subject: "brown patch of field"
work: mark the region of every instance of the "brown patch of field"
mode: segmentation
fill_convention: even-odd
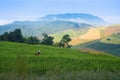
[[[76,45],[87,42],[94,40],[99,39],[101,38],[101,34],[99,29],[95,28],[90,28],[88,32],[80,36],[72,38],[72,41],[69,43],[72,45]]]
[[[120,25],[114,25],[107,27],[104,31],[104,36],[106,37],[112,35],[112,34],[120,31]]]
[[[81,50],[81,52],[87,52],[93,54],[103,54],[103,52],[101,51],[89,48],[84,48],[79,50]]]
[[[71,39],[73,40],[69,43],[72,45],[76,45],[87,42],[92,41],[88,39],[80,39],[79,37],[75,37]]]
[[[95,28],[90,28],[92,29],[88,29],[90,30],[85,34],[79,37],[81,39],[100,39],[101,37],[100,30],[99,30]]]

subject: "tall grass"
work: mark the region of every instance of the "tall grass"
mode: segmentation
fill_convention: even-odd
[[[81,77],[81,80],[94,80],[98,79],[98,80],[102,79],[103,80],[114,80],[119,80],[120,78],[118,75],[120,75],[120,58],[118,57],[106,54],[91,54],[87,52],[82,52],[77,50],[67,49],[57,48],[48,46],[38,45],[31,45],[15,43],[5,42],[0,42],[0,80],[20,80],[18,79],[27,80],[69,80],[79,80]],[[41,54],[38,56],[34,55],[34,53],[39,49],[41,50]]]

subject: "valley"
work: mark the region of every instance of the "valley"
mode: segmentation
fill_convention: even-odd
[[[4,32],[8,32],[12,31],[17,28],[21,29],[23,36],[27,37],[31,36],[35,36],[39,39],[43,38],[42,37],[42,33],[47,33],[49,35],[54,37],[54,43],[56,43],[60,42],[61,38],[66,34],[70,35],[71,38],[70,45],[74,46],[72,47],[78,49],[80,49],[84,48],[83,44],[85,45],[89,43],[89,44],[93,44],[94,41],[95,43],[94,47],[98,45],[95,44],[102,44],[103,45],[98,47],[103,47],[103,46],[108,44],[110,46],[114,45],[118,46],[120,43],[119,35],[120,29],[120,24],[109,25],[105,25],[105,21],[99,17],[89,14],[81,14],[75,13],[69,14],[65,13],[67,14],[50,14],[42,17],[36,21],[16,21],[10,24],[4,25],[0,27],[0,34],[3,34]],[[89,45],[89,47],[84,47],[87,48],[98,50],[105,52],[111,53],[114,54],[114,53],[119,55],[119,47],[116,49],[112,51],[108,49],[107,50],[107,51],[102,48],[99,49],[95,48],[94,49],[92,45]],[[99,23],[99,24],[95,22],[98,21]],[[80,47],[80,48],[78,47],[79,45]],[[83,19],[85,20],[80,20]],[[97,43],[96,42],[97,39]],[[117,50],[117,54],[116,52]],[[77,45],[77,48],[76,47]]]
[[[120,8],[120,0],[0,0],[0,80],[120,80]]]

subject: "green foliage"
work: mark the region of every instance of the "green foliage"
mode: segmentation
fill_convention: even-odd
[[[6,32],[2,35],[0,35],[0,40],[1,40],[4,41],[2,40],[8,41],[9,36],[7,35],[10,35]]]
[[[59,46],[65,48],[63,47],[69,48],[72,46],[68,44],[71,40],[70,35],[66,34],[67,35],[64,35],[59,43]]]
[[[77,37],[86,33],[86,31],[87,33],[89,28],[83,27],[85,28],[73,29],[69,29],[59,32],[51,34],[51,36],[55,37],[54,38],[54,42],[59,42],[62,38],[65,34],[66,35],[67,32],[68,36],[69,34],[71,38]]]
[[[33,45],[17,43],[7,42],[0,42],[0,79],[3,80],[18,80],[22,78],[18,76],[17,77],[17,73],[24,76],[25,73],[27,79],[21,79],[24,80],[34,80],[38,79],[49,80],[52,78],[52,80],[61,80],[65,79],[74,80],[78,79],[89,80],[93,79],[102,80],[106,80],[106,79],[110,80],[114,79],[115,80],[120,79],[120,57],[104,54],[90,54],[86,52],[84,52],[84,53],[77,50],[68,49],[52,47],[50,46],[40,45]],[[34,55],[34,53],[39,49],[41,50],[41,54],[38,56]],[[97,76],[99,77],[94,77]]]
[[[97,41],[93,41],[86,43],[75,46],[73,48],[77,49],[90,48],[96,50],[97,50],[108,53],[113,55],[120,56],[120,44],[116,44],[104,43],[99,40],[95,40]],[[110,42],[113,40],[111,39],[112,40],[108,41],[106,42]]]
[[[29,37],[26,39],[26,43],[31,44],[39,44],[40,43],[39,39],[36,38],[38,37],[31,37],[33,36]]]
[[[64,35],[61,41],[65,43],[69,43],[71,40],[70,36],[67,34],[65,35]]]
[[[42,39],[41,44],[48,45],[52,46],[54,43],[53,39],[55,38],[51,36],[49,36],[45,33],[42,34],[44,38]]]
[[[120,33],[118,32],[119,33],[114,33],[114,34],[105,38],[101,40],[101,42],[111,44],[120,44]]]
[[[120,56],[120,33],[118,32],[119,33],[114,33],[114,34],[105,38],[100,39],[102,40],[97,40],[82,44],[75,46],[72,48],[81,49],[86,48],[90,48],[96,50],[97,50],[111,54],[118,56]]]
[[[12,32],[8,32],[10,33],[5,32],[4,34],[0,36],[0,40],[2,41],[6,41],[19,42],[23,42],[24,40],[24,38],[23,37],[20,29],[16,29]]]
[[[18,42],[22,43],[35,44],[39,44],[40,42],[39,38],[38,40],[37,37],[33,37],[31,36],[27,38],[25,38],[23,37],[20,29],[16,29],[12,32],[8,32],[10,33],[5,32],[3,35],[0,35],[0,39],[1,41],[5,41]]]

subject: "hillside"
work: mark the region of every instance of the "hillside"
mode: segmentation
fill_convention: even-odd
[[[61,39],[63,35],[68,34],[71,36],[72,40],[70,43],[72,45],[76,45],[87,42],[92,41],[99,39],[103,38],[102,37],[102,34],[104,34],[100,31],[104,30],[105,27],[100,27],[102,26],[98,27],[93,26],[91,27],[82,28],[76,29],[71,29],[59,32],[58,32],[54,34],[51,35],[54,36],[55,40],[53,41],[57,42],[61,40],[59,39]]]
[[[114,25],[113,25],[102,27],[93,28],[88,30],[88,32],[80,36],[80,38],[83,38],[84,40],[87,39],[94,39],[86,43],[83,43],[79,44],[73,48],[82,49],[89,49],[93,50],[92,49],[97,51],[101,51],[109,53],[116,55],[119,55],[120,56],[119,52],[120,54],[120,47],[119,49],[120,45],[120,25],[118,24]]]
[[[100,41],[104,43],[115,44],[120,44],[120,33],[118,32],[117,32],[112,35],[105,38]]]
[[[94,50],[100,52],[104,52],[118,56],[120,56],[120,44],[119,44],[105,43],[104,41],[104,43],[99,40],[95,40],[97,41],[94,41],[82,44],[78,45],[72,48],[78,49],[82,49],[80,50],[85,49],[89,49]]]
[[[70,44],[74,46],[74,45],[78,45],[84,43],[92,41],[99,39],[101,39],[105,38],[104,41],[108,38],[106,37],[109,36],[115,33],[115,34],[119,32],[120,30],[120,26],[119,24],[115,25],[106,26],[102,26],[98,25],[100,26],[91,25],[83,23],[79,23],[67,21],[50,21],[52,22],[44,21],[19,21],[15,22],[11,24],[5,25],[0,27],[0,34],[1,34],[7,31],[7,32],[12,31],[17,28],[20,28],[21,29],[23,34],[25,37],[30,36],[36,36],[40,38],[41,40],[41,34],[45,32],[46,33],[54,37],[54,39],[55,43],[60,41],[63,35],[68,34],[71,36],[72,40],[70,43]],[[118,42],[119,42],[119,38],[117,41]],[[116,40],[114,41],[115,43],[116,41]],[[110,44],[110,41],[109,42]]]
[[[120,24],[114,24],[116,25],[111,25],[105,28],[104,31],[104,37],[110,36],[115,33],[120,32]]]
[[[112,35],[115,34],[119,33],[120,29],[120,26],[118,25],[112,25],[108,26],[96,26],[98,27],[93,26],[89,27],[76,29],[77,30],[72,29],[59,32],[58,32],[54,34],[51,35],[55,37],[55,42],[56,42],[60,41],[61,37],[65,34],[69,34],[71,36],[72,40],[70,43],[72,45],[77,45],[88,42],[100,39],[103,39],[105,41],[106,38],[107,40],[107,37]],[[118,43],[119,42],[119,38],[117,39],[118,38],[114,38],[115,41],[114,42]]]
[[[48,80],[67,80],[65,79],[74,80],[80,79],[85,80],[107,80],[105,79],[112,80],[119,80],[120,78],[120,58],[118,57],[103,53],[93,54],[95,53],[82,52],[78,50],[69,49],[65,49],[48,46],[40,45],[31,45],[18,43],[8,42],[0,42],[0,80],[20,80],[18,79],[27,80],[33,80],[37,79]],[[41,53],[38,57],[37,55],[36,57],[35,52],[40,49]],[[94,77],[93,75],[94,73]]]
[[[54,37],[54,41],[57,42],[59,42],[65,34],[69,34],[72,39],[72,42],[69,43],[75,42],[74,41],[74,37],[78,37],[78,36],[82,35],[87,32],[89,28],[80,28],[78,29],[70,29],[63,31],[55,33],[50,36],[53,36]],[[73,43],[72,45],[74,45]]]
[[[67,21],[16,21],[16,22],[6,25],[0,26],[0,34],[4,34],[2,33],[12,31],[17,28],[21,29],[24,36],[37,36],[37,37],[41,36],[42,33],[52,34],[55,33],[70,29],[76,29],[90,27],[91,25],[83,23],[79,23]]]
[[[80,49],[83,50],[83,49],[87,49],[93,51],[93,50],[96,51],[104,52],[119,56],[120,56],[120,32],[119,34],[120,30],[120,26],[118,23],[117,25],[113,25],[105,27],[101,28],[103,27],[94,29],[99,31],[98,32],[99,35],[97,35],[97,32],[93,31],[92,32],[94,33],[92,33],[88,36],[87,36],[84,38],[89,38],[91,36],[90,38],[96,38],[95,37],[93,34],[95,34],[98,38],[100,40],[95,40],[94,42],[94,40],[90,42],[80,44],[72,48]]]

